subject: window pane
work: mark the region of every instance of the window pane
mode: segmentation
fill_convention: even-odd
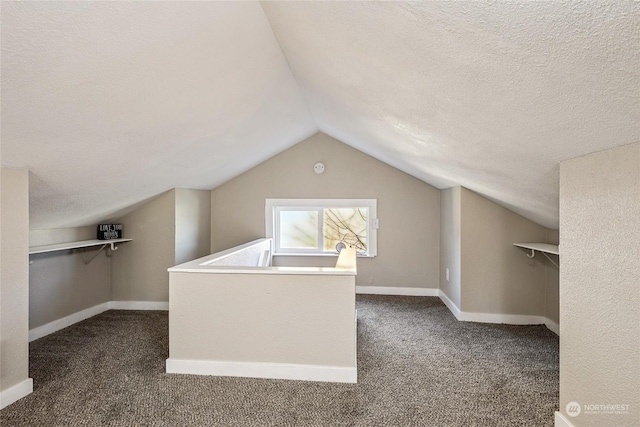
[[[318,242],[318,211],[280,211],[280,247],[294,249],[316,249],[319,247]]]
[[[335,251],[338,243],[342,241],[351,246],[355,247],[358,252],[366,252],[367,248],[366,243],[366,239],[368,208],[329,208],[323,210],[324,232],[324,251]]]

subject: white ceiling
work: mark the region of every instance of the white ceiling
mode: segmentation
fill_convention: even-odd
[[[117,216],[139,202],[174,187],[211,189],[319,130],[440,188],[462,184],[544,225],[558,227],[558,162],[592,152],[640,140],[640,2],[599,2],[263,2],[2,2],[2,165],[31,169],[31,229],[93,224]]]
[[[88,225],[119,216],[130,206],[174,187],[211,189],[318,131],[259,3],[155,2],[2,2],[2,165],[30,168],[31,229]]]

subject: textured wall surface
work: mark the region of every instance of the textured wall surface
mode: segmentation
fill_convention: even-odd
[[[563,162],[560,169],[560,238],[562,254],[560,276],[561,328],[560,355],[560,409],[565,415],[568,402],[577,402],[583,411],[576,417],[568,417],[576,427],[625,426],[640,425],[640,273],[640,142]],[[596,413],[589,414],[586,405],[608,405],[629,405],[627,414],[611,415]]]
[[[24,170],[1,169],[0,215],[0,363],[0,392],[27,380],[28,374],[29,269],[28,265],[29,227],[28,216],[29,172]]]
[[[460,309],[461,300],[460,296],[461,292],[460,274],[461,250],[461,187],[453,187],[453,188],[442,190],[440,198],[441,208],[440,222],[441,226],[440,247],[440,289]],[[446,269],[449,269],[449,278],[447,281]]]
[[[559,295],[559,268],[542,256],[537,259],[546,263],[545,290],[545,317],[554,322],[559,324],[559,312],[560,308]],[[545,242],[551,244],[559,244],[559,230],[551,230],[547,230],[547,238]],[[560,257],[551,255],[551,256],[557,264]]]
[[[60,251],[31,255],[29,283],[29,329],[34,328],[75,313],[90,307],[109,301],[111,296],[110,260],[105,249],[88,264],[84,263],[95,256],[101,247],[95,247],[76,249],[72,251]],[[96,239],[97,230],[95,226],[62,229],[32,230],[29,234],[30,246],[36,246],[82,240]],[[119,250],[129,243],[119,245]],[[118,256],[117,251],[113,256]]]
[[[378,200],[377,211],[380,222],[378,233],[378,256],[374,258],[358,258],[358,286],[384,286],[438,288],[440,211],[438,190],[412,177],[347,146],[325,134],[319,133],[214,190],[212,194],[212,252],[223,250],[265,236],[265,198],[374,198]],[[274,257],[274,265],[299,266],[334,266],[336,257]],[[327,170],[321,175],[314,173],[313,166],[318,161],[324,162]]]
[[[111,275],[112,285],[111,300],[118,301],[168,301],[169,289],[169,278],[167,269],[175,264],[175,190],[170,190],[151,200],[117,221],[123,224],[125,236],[134,240],[120,246],[117,255],[111,259]]]
[[[184,262],[202,257],[210,254],[211,197],[211,192],[205,190],[175,189],[175,264],[179,264]]]

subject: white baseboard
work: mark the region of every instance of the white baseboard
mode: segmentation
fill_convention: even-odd
[[[29,330],[29,342],[33,341],[84,320],[94,316],[110,309],[110,302],[105,302],[72,314],[70,315],[35,328]]]
[[[459,309],[449,298],[442,290],[439,290],[438,296],[439,296],[442,301],[452,313],[457,320],[460,320],[460,317],[461,313]]]
[[[27,378],[27,379],[7,389],[0,392],[0,409],[3,409],[8,406],[20,399],[32,393],[33,391],[33,382],[32,378]]]
[[[343,367],[270,363],[230,362],[173,359],[169,358],[166,362],[166,373],[237,377],[279,379],[328,382],[349,383],[357,383],[357,367]]]
[[[406,296],[438,296],[438,289],[428,288],[404,287],[392,287],[370,286],[356,286],[356,293],[359,294],[387,295]]]
[[[557,335],[559,336],[560,335],[560,331],[559,324],[555,322],[548,318],[546,318],[545,321],[545,325],[546,327]]]
[[[557,427],[574,427],[574,425],[561,413],[557,411],[555,413],[555,420],[554,426]]]
[[[492,313],[461,312],[459,320],[464,321],[484,323],[506,324],[519,325],[537,325],[545,323],[546,318],[542,316],[530,315],[499,314]]]
[[[543,324],[553,332],[559,335],[559,325],[544,316],[504,314],[486,313],[464,312],[459,309],[448,297],[442,290],[439,290],[439,297],[452,313],[458,321],[464,321],[484,323],[509,324],[518,325],[534,325]]]
[[[169,311],[169,301],[111,301],[109,304],[109,308],[115,310],[150,310]]]
[[[109,310],[156,310],[167,311],[169,308],[169,302],[145,301],[112,301],[99,304],[46,324],[29,330],[29,342],[33,341],[96,315]]]

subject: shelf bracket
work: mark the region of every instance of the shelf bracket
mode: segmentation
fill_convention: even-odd
[[[87,265],[93,261],[102,251],[103,250],[104,250],[107,245],[108,244],[103,244],[105,245],[102,245],[98,252],[90,259],[88,261],[84,261],[84,264]],[[86,248],[85,247],[84,252],[86,252]]]
[[[543,252],[542,252],[545,257],[558,268],[559,268],[559,266],[547,253]]]
[[[559,268],[559,266],[547,253],[543,251],[538,251],[540,252],[554,265],[558,268]],[[534,249],[530,249],[529,247],[530,253],[525,253],[526,256],[531,259],[535,257],[535,255],[536,251]]]
[[[88,261],[84,261],[84,264],[87,265],[93,261],[102,251],[103,250],[109,245],[110,246],[109,250],[114,251],[118,249],[115,242],[109,242],[111,243],[107,243],[103,244],[96,254],[90,259]]]

